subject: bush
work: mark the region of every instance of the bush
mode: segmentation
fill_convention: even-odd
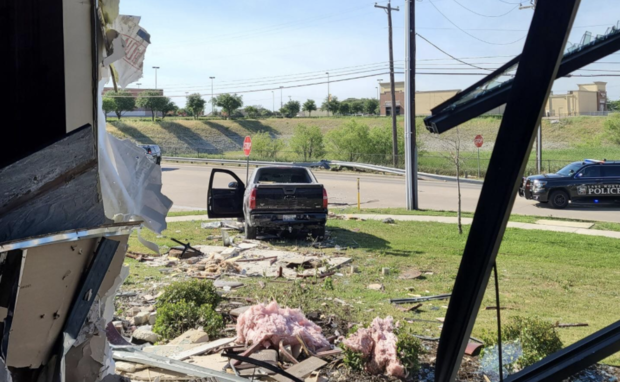
[[[341,348],[343,351],[343,362],[345,366],[354,371],[362,371],[366,362],[361,352],[356,352],[345,346],[341,342]]]
[[[172,339],[182,334],[186,331],[192,329],[202,326],[204,331],[211,337],[216,336],[219,330],[223,328],[224,324],[222,316],[218,313],[208,304],[198,305],[193,302],[189,302],[182,300],[177,302],[167,303],[162,304],[157,310],[157,316],[153,331],[161,336],[165,339]]]
[[[613,142],[620,145],[620,113],[614,113],[609,115],[607,119],[605,120],[604,125],[605,130],[610,137]]]
[[[173,283],[165,287],[162,295],[158,298],[157,305],[158,309],[167,304],[174,304],[183,301],[194,303],[197,306],[207,305],[214,310],[221,300],[221,298],[217,293],[213,283],[209,281],[199,280],[194,280],[188,281],[182,281]]]
[[[400,360],[408,374],[414,374],[418,372],[420,368],[420,355],[424,353],[424,349],[420,340],[412,334],[411,330],[403,329],[399,329],[396,334],[398,339],[397,344],[397,353]]]
[[[516,362],[516,366],[522,369],[529,366],[554,353],[562,349],[563,345],[553,324],[547,321],[537,318],[512,317],[507,324],[502,329],[502,342],[518,342],[522,349],[522,355]],[[486,333],[483,338],[487,346],[492,346],[497,345],[497,332],[493,335]]]
[[[260,132],[252,136],[252,149],[253,157],[273,159],[277,156],[278,152],[281,151],[284,146],[283,140],[273,138],[266,132]]]

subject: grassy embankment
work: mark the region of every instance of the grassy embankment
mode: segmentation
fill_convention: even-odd
[[[287,141],[292,136],[294,128],[299,124],[310,126],[319,126],[324,133],[339,127],[351,118],[338,117],[332,118],[276,119],[252,120],[213,120],[169,119],[153,122],[147,119],[124,119],[120,121],[112,120],[108,123],[108,131],[117,136],[130,138],[141,143],[153,143],[162,146],[165,155],[198,157],[243,158],[241,148],[243,137],[263,131]],[[548,120],[543,120],[543,166],[546,172],[553,172],[570,162],[586,158],[609,159],[620,159],[620,147],[611,143],[607,138],[603,127],[604,117],[576,117],[564,119],[554,125]],[[463,175],[477,176],[477,150],[473,144],[473,138],[479,134],[484,136],[485,143],[480,152],[481,176],[484,176],[501,120],[496,117],[485,117],[472,120],[460,126],[462,169]],[[421,130],[419,137],[421,144],[421,151],[419,159],[419,170],[425,172],[453,175],[455,171],[454,166],[446,157],[448,147],[445,141],[453,140],[455,135],[453,131],[439,137],[433,136],[421,127],[421,121],[419,117],[417,123]],[[388,119],[379,117],[361,118],[355,118],[373,128],[390,124]],[[284,148],[277,156],[276,160],[285,161],[302,160],[299,155]],[[526,173],[535,173],[535,153],[533,149]],[[333,159],[336,155],[329,153],[324,158]],[[404,122],[399,118],[399,126]]]

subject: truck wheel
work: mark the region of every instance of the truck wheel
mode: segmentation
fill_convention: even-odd
[[[245,233],[246,239],[256,239],[257,234],[257,230],[256,227],[251,227],[247,221],[245,223]]]
[[[549,199],[549,203],[553,208],[558,209],[563,209],[567,207],[569,203],[569,196],[565,191],[561,190],[556,190],[551,193]]]
[[[318,240],[323,240],[325,237],[325,227],[321,227],[323,228],[313,229],[311,233],[312,237]]]

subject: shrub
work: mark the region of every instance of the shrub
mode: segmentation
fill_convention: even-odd
[[[553,324],[547,321],[537,318],[512,317],[507,324],[502,329],[502,342],[518,342],[522,349],[522,356],[516,361],[516,365],[520,368],[525,368],[562,349],[563,345]],[[497,332],[493,335],[486,333],[483,338],[487,346],[492,346],[497,345]]]
[[[208,304],[198,305],[193,302],[188,302],[182,299],[181,301],[162,304],[157,310],[157,316],[153,331],[161,336],[165,339],[171,339],[180,335],[186,331],[192,329],[202,326],[204,331],[212,338],[224,327],[223,317],[218,313]]]
[[[411,330],[403,329],[399,329],[397,333],[397,354],[407,373],[414,374],[418,372],[420,368],[420,355],[424,353],[424,349],[420,340],[412,334]]]
[[[266,132],[260,132],[252,136],[252,147],[253,157],[265,158],[274,159],[284,146],[283,140],[273,138]]]
[[[168,304],[172,304],[184,301],[193,303],[197,306],[207,305],[213,309],[218,305],[222,298],[217,293],[213,283],[209,281],[199,280],[182,281],[173,283],[165,287],[162,295],[158,298],[157,305],[158,308]]]
[[[345,346],[341,342],[341,348],[343,351],[343,362],[345,366],[352,370],[357,371],[362,371],[366,362],[361,352],[356,352]]]

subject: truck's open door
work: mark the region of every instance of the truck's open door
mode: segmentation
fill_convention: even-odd
[[[245,190],[245,185],[232,171],[221,169],[213,169],[211,173],[209,184],[207,200],[207,208],[209,218],[243,218],[243,201]],[[215,176],[218,173],[228,174],[232,179],[228,178],[228,176],[220,175],[214,186]]]

